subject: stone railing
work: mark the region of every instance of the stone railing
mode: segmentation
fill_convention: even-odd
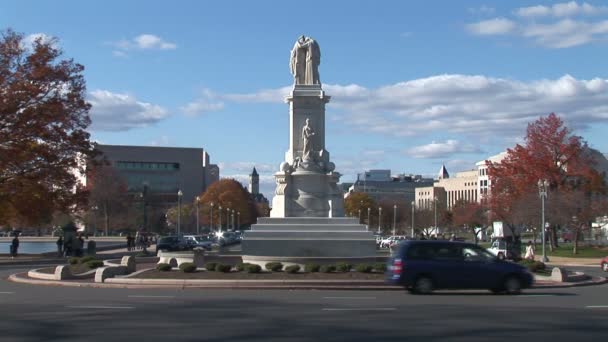
[[[60,265],[56,267],[54,273],[50,273],[40,272],[40,269],[36,269],[28,271],[28,277],[45,280],[67,280],[86,279],[90,279],[94,278],[96,270],[92,270],[79,274],[73,274],[70,269],[68,265]]]

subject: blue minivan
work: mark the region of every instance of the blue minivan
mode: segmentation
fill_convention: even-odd
[[[409,240],[402,243],[397,247],[395,252],[388,261],[386,279],[389,283],[403,286],[411,293],[429,294],[436,289],[488,289],[495,293],[519,294],[522,289],[531,287],[534,281],[534,277],[527,268],[511,262],[499,260],[484,248],[469,243],[435,240]]]

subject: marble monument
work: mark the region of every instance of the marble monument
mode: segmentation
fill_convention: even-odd
[[[343,192],[337,185],[341,175],[337,172],[325,145],[325,107],[331,97],[324,94],[320,80],[318,69],[321,55],[319,45],[313,38],[302,35],[295,43],[290,55],[290,70],[294,80],[294,87],[285,100],[289,105],[289,147],[275,177],[277,185],[272,203],[271,218],[258,218],[258,223],[245,233],[242,246],[244,262],[258,263],[263,266],[265,262],[278,261],[290,263],[323,262],[330,262],[336,258],[340,260],[354,258],[369,261],[375,257],[375,240],[371,232],[367,231],[366,226],[359,223],[357,218],[344,218]]]

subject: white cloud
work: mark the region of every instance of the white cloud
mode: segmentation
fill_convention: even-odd
[[[473,145],[463,143],[457,140],[448,140],[444,142],[433,142],[429,144],[414,147],[406,150],[405,153],[416,158],[447,158],[459,153],[476,153],[481,151]]]
[[[538,45],[550,48],[568,48],[608,39],[608,20],[571,19],[578,15],[597,15],[608,13],[608,7],[598,7],[585,3],[580,4],[574,1],[561,3],[550,6],[539,5],[519,8],[514,11],[517,21],[504,18],[495,18],[465,25],[468,31],[477,35],[500,35],[511,33],[524,38],[531,39]],[[540,22],[536,20],[526,20],[524,19],[549,18]]]
[[[492,18],[494,19],[484,20],[476,23],[468,24],[467,29],[474,34],[479,35],[493,35],[506,34],[512,32],[516,28],[516,24],[512,21],[508,19],[504,18]]]
[[[154,140],[149,143],[150,146],[170,146],[170,140],[168,136],[164,135],[163,135],[156,139]]]
[[[48,35],[44,33],[36,33],[25,36],[21,42],[21,47],[28,50],[32,50],[36,42],[39,41],[44,44],[50,44],[53,48],[58,48],[58,42],[57,38]]]
[[[579,15],[599,15],[608,12],[608,7],[601,6],[597,7],[584,2],[580,5],[574,1],[555,4],[552,6],[547,6],[539,5],[527,7],[522,7],[515,10],[515,14],[521,17],[544,17],[548,16],[559,17],[567,17]]]
[[[170,50],[178,48],[176,44],[165,41],[159,37],[151,34],[143,34],[134,38],[133,40],[138,48],[143,49],[151,49]]]
[[[165,118],[169,115],[168,111],[163,107],[149,103],[140,101],[131,95],[115,93],[105,90],[96,90],[89,93],[88,97],[88,101],[93,105],[90,113],[92,121],[92,129],[99,131],[123,131],[135,128],[145,127],[153,124]]]
[[[482,7],[470,8],[468,8],[468,10],[471,14],[478,15],[491,15],[495,13],[495,8],[484,5],[480,6]]]
[[[523,36],[533,38],[541,45],[552,48],[568,48],[585,44],[597,39],[608,37],[608,20],[590,23],[569,19],[566,19],[550,24],[532,24],[524,28],[523,32]]]
[[[328,106],[328,119],[336,119],[360,132],[399,136],[418,136],[440,132],[444,134],[463,134],[469,137],[497,140],[510,141],[522,135],[527,123],[551,112],[564,115],[572,127],[583,129],[596,123],[604,123],[608,118],[608,80],[599,78],[588,80],[580,80],[568,75],[555,79],[545,79],[527,82],[476,75],[449,74],[405,81],[372,89],[357,85],[324,85],[325,92],[333,97]],[[276,97],[262,96],[258,93],[217,95],[224,99],[255,102],[276,102]],[[261,94],[281,93],[285,87],[272,90],[264,89]]]
[[[177,48],[176,44],[165,40],[158,36],[151,34],[142,34],[128,40],[124,39],[115,42],[107,43],[115,48],[112,53],[115,57],[127,57],[127,51],[136,50],[173,50]]]
[[[205,88],[201,93],[199,97],[193,101],[179,108],[181,111],[190,116],[195,116],[210,112],[221,111],[224,107],[224,103],[219,100],[219,96],[210,90]]]

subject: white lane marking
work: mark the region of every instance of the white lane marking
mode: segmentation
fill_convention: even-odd
[[[127,297],[132,298],[175,298],[175,296],[161,295],[130,295]]]
[[[546,297],[557,296],[553,294],[528,294],[523,294],[525,295],[515,296],[520,298],[535,297]]]
[[[66,308],[79,309],[135,309],[135,307],[131,306],[66,306]]]
[[[13,294],[16,292],[12,292],[0,291],[0,294]]]
[[[323,308],[322,311],[393,311],[398,310],[395,308]]]
[[[355,299],[376,299],[376,297],[323,297],[323,299],[348,299],[346,300]]]
[[[608,308],[608,305],[595,305],[593,306],[585,306],[585,308],[590,309],[604,308]]]

